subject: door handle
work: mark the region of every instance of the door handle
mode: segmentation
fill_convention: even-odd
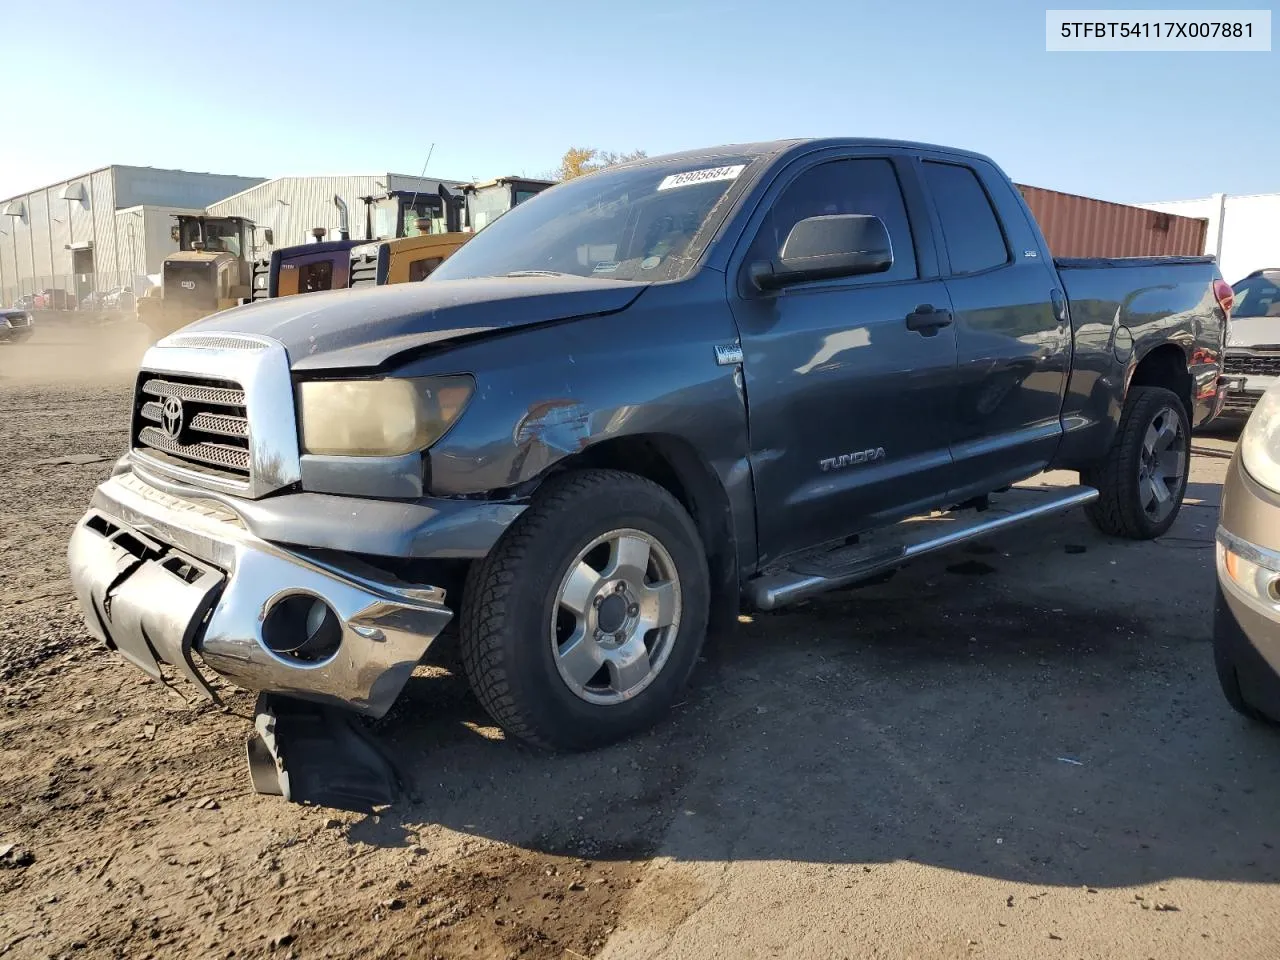
[[[938,329],[950,325],[953,321],[951,312],[947,310],[937,310],[931,305],[925,304],[917,307],[915,311],[907,315],[905,323],[908,329],[918,331],[930,336],[936,333]]]
[[[1051,292],[1051,302],[1055,317],[1060,324],[1067,324],[1069,321],[1069,316],[1066,299],[1060,290],[1055,288]]]

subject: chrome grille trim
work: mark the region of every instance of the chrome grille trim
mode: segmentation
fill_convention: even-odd
[[[250,472],[249,433],[244,391],[235,384],[220,386],[157,378],[144,378],[139,390],[139,400],[152,396],[158,399],[144,401],[138,411],[136,447],[160,452],[179,461],[190,461],[226,471],[236,481],[247,479]],[[163,402],[169,398],[176,398],[193,407],[217,407],[215,411],[204,409],[186,409],[186,420],[175,437],[165,430]],[[203,434],[232,438],[232,444],[206,440]]]
[[[156,379],[148,379],[142,386],[142,392],[155,396],[163,397],[174,396],[181,400],[228,406],[243,407],[246,401],[246,396],[243,390],[232,388],[214,387]]]
[[[228,445],[205,442],[184,444],[172,439],[160,429],[148,426],[140,431],[138,439],[142,444],[172,456],[247,473],[250,469],[250,455],[247,449]]]
[[[214,434],[223,436],[245,438],[249,436],[247,420],[242,417],[204,412],[200,412],[193,417],[190,423],[190,429],[196,432]]]
[[[1249,355],[1229,354],[1224,357],[1223,371],[1227,374],[1254,376],[1273,376],[1280,375],[1280,353],[1272,355]]]
[[[193,459],[184,464],[179,454],[135,444],[128,458],[155,477],[232,496],[257,498],[300,482],[301,473],[295,403],[289,358],[283,344],[269,337],[232,332],[225,335],[242,342],[232,349],[185,345],[182,333],[165,338],[148,350],[141,363],[140,385],[155,381],[185,385],[202,392],[196,408],[185,411],[190,419],[202,413],[241,417],[246,423],[247,437],[210,434],[208,446],[235,449],[248,461],[245,469],[218,460],[210,465]],[[180,435],[184,447],[199,446],[188,441],[205,438],[192,432],[189,419]],[[154,422],[138,416],[134,426],[138,432]],[[210,390],[232,390],[232,396],[203,393]],[[138,396],[136,411],[152,397]],[[261,349],[244,348],[244,341],[261,344]],[[222,399],[223,403],[211,403],[210,396]],[[228,438],[226,442],[217,442],[218,435]],[[168,444],[175,443],[162,432]],[[243,397],[240,403],[228,402]]]
[[[267,344],[257,339],[232,335],[215,335],[187,334],[168,338],[167,343],[174,346],[204,349],[248,350],[259,351],[267,348]]]

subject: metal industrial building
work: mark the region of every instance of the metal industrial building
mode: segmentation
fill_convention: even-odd
[[[1230,195],[1219,193],[1206,198],[1143,204],[1146,208],[1170,214],[1206,218],[1208,226],[1202,253],[1216,256],[1225,279],[1233,284],[1256,270],[1280,266],[1280,193],[1245,195]]]
[[[165,255],[178,248],[171,236],[174,213],[199,213],[212,202],[262,182],[260,178],[119,165],[110,165],[0,202],[0,303],[11,304],[23,296],[62,289],[82,303],[88,294],[122,286],[144,287],[146,275],[159,273]]]
[[[208,205],[209,216],[239,216],[255,223],[254,256],[266,256],[274,249],[309,242],[318,239],[339,239],[343,212],[335,197],[346,206],[350,239],[371,239],[417,234],[416,219],[424,216],[441,222],[433,225],[433,231],[444,231],[441,191],[457,196],[464,181],[431,179],[416,176],[389,173],[373,175],[286,177],[269,180]]]

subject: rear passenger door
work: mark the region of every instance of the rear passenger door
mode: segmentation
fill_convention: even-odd
[[[905,153],[841,153],[800,160],[782,172],[763,198],[729,267],[730,298],[743,349],[753,476],[760,508],[757,517],[760,557],[766,561],[856,533],[944,499],[951,483],[949,443],[953,433],[956,349],[954,329],[944,317],[949,309],[946,288],[938,275],[926,206]],[[773,293],[759,292],[747,277],[750,263],[775,258],[792,227],[801,219],[830,214],[873,214],[886,223],[895,258],[888,272],[798,284]],[[909,317],[927,307],[943,316],[935,327],[912,329]]]
[[[958,357],[957,404],[953,421],[954,499],[963,500],[1035,474],[1049,464],[1062,435],[1060,413],[1071,360],[1071,333],[1064,295],[1053,266],[1027,220],[1029,216],[1010,182],[991,164],[978,158],[925,153],[918,163],[943,243],[939,253],[953,310]]]

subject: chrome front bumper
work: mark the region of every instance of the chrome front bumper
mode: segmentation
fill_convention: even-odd
[[[158,490],[131,473],[119,473],[101,485],[72,536],[68,554],[72,582],[90,631],[154,678],[165,680],[160,664],[168,664],[206,696],[216,699],[201,667],[241,687],[337,705],[376,717],[387,712],[415,667],[452,616],[441,588],[403,584],[372,568],[283,547],[254,537],[233,512],[216,503],[183,499]],[[342,632],[336,652],[316,663],[269,650],[262,635],[267,614],[277,602],[297,594],[321,599],[335,612]]]

